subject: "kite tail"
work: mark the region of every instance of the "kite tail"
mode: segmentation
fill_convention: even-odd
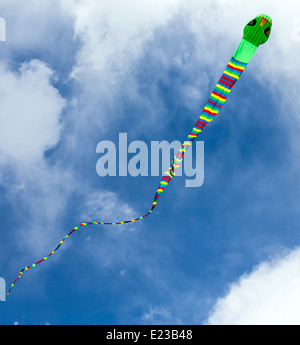
[[[17,281],[21,278],[24,272],[39,265],[53,255],[61,246],[67,238],[68,238],[80,228],[84,226],[95,225],[117,225],[135,222],[144,218],[151,214],[156,206],[159,198],[165,189],[175,176],[182,162],[185,153],[194,140],[210,121],[211,122],[218,113],[226,101],[232,88],[240,77],[247,64],[238,61],[232,57],[206,104],[199,118],[191,132],[172,161],[171,165],[163,176],[155,195],[151,209],[144,216],[130,220],[112,223],[110,222],[89,222],[80,224],[74,228],[63,238],[55,249],[47,256],[33,264],[22,269],[17,279],[13,283],[8,291],[7,295],[8,297]]]

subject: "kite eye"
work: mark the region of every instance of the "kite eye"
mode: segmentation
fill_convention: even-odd
[[[264,31],[264,33],[268,38],[270,34],[270,27],[266,28]]]
[[[254,26],[256,23],[256,19],[254,19],[247,24],[250,26]]]

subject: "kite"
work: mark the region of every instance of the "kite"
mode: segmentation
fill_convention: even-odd
[[[243,37],[238,47],[230,60],[218,82],[211,94],[199,118],[194,127],[182,145],[180,149],[173,159],[171,165],[164,174],[157,190],[150,210],[141,217],[133,219],[114,223],[108,222],[92,222],[82,223],[75,227],[63,238],[55,249],[48,255],[33,264],[22,269],[17,278],[10,287],[6,296],[10,294],[17,281],[21,278],[24,272],[34,267],[38,266],[53,255],[61,246],[67,238],[68,238],[75,232],[82,227],[92,225],[120,225],[135,222],[144,218],[151,214],[155,208],[159,198],[176,174],[181,164],[185,153],[195,139],[202,131],[217,115],[226,101],[233,87],[238,80],[259,46],[267,41],[270,35],[272,24],[271,18],[265,14],[261,14],[250,21],[244,28]]]

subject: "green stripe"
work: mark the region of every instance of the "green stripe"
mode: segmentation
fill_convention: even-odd
[[[226,100],[221,99],[221,100],[212,94],[211,94],[210,98],[211,98],[219,102],[225,103]]]
[[[215,89],[216,90],[220,93],[226,95],[224,96],[228,96],[230,92],[227,91],[219,88],[219,87],[216,86]]]
[[[241,74],[232,70],[233,69],[229,69],[227,66],[225,70],[226,71],[229,73],[234,75],[238,78],[239,78]]]

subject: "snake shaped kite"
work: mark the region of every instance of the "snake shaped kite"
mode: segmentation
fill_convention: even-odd
[[[13,283],[8,291],[7,296],[9,295],[16,282],[20,279],[24,272],[39,265],[53,255],[57,251],[67,238],[81,227],[91,225],[117,225],[135,222],[144,218],[151,214],[156,206],[159,198],[169,183],[171,182],[180,166],[185,153],[199,133],[213,120],[223,106],[233,87],[238,80],[260,44],[264,44],[268,39],[271,31],[272,21],[270,17],[264,14],[261,14],[253,19],[245,26],[242,39],[239,45],[210,96],[199,118],[191,132],[183,143],[182,146],[172,161],[171,165],[163,176],[155,195],[151,209],[141,217],[130,220],[115,223],[103,222],[93,222],[81,223],[70,231],[61,241],[58,245],[51,253],[35,263],[22,269],[18,277]]]

